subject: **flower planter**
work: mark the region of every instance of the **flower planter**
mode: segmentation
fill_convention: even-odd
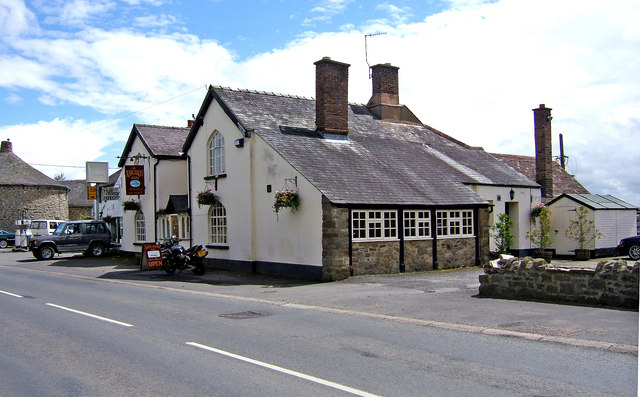
[[[575,258],[576,260],[585,261],[590,259],[590,254],[591,254],[590,250],[586,249],[576,249],[575,252]]]

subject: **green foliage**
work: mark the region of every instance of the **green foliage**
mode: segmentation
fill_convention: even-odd
[[[493,233],[493,240],[497,248],[499,253],[505,254],[509,252],[509,250],[515,239],[515,237],[511,231],[513,226],[513,221],[509,218],[508,214],[503,213],[498,215],[499,220],[491,229]]]
[[[589,212],[583,205],[576,209],[576,215],[575,219],[571,220],[569,226],[565,231],[566,237],[573,239],[578,243],[578,250],[588,249],[589,244],[597,239],[601,238],[603,235],[596,227],[594,221],[588,218]]]
[[[534,246],[540,251],[543,251],[553,243],[551,235],[552,228],[551,221],[551,212],[547,206],[540,205],[536,207],[537,216],[534,217],[532,211],[532,224],[534,225],[534,229],[527,232],[527,238],[529,238]]]

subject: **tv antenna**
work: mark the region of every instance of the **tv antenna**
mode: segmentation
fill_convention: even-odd
[[[369,37],[373,37],[388,34],[385,32],[376,32],[378,33],[365,34],[365,60],[369,68],[369,76],[370,80],[372,76],[371,73],[371,67],[368,61],[367,39]]]

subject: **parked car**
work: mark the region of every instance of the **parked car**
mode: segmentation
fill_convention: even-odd
[[[623,255],[628,255],[631,259],[636,260],[640,260],[640,235],[634,236],[622,239],[617,247],[618,254]]]
[[[0,248],[5,248],[10,245],[14,245],[15,239],[15,233],[10,232],[3,229],[0,229]]]
[[[85,255],[89,256],[98,257],[104,255],[112,247],[111,240],[111,233],[107,225],[104,221],[84,220],[86,221],[73,221],[61,223],[52,235],[29,238],[29,249],[37,259],[52,259],[56,253],[69,252],[81,252]]]

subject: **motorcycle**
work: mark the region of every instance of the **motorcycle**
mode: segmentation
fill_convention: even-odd
[[[185,249],[174,236],[161,244],[162,266],[163,270],[168,274],[174,274],[176,270],[182,271],[190,268],[195,275],[202,275],[205,273],[205,269],[203,259],[207,256],[208,252],[202,245],[198,245]]]

